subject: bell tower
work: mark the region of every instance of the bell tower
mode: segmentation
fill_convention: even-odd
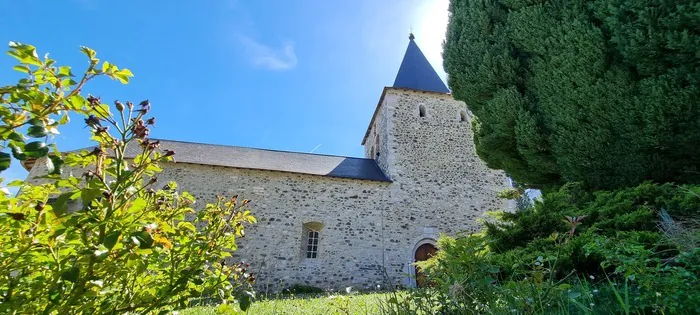
[[[393,85],[384,89],[362,142],[365,148],[365,157],[375,159],[380,167],[391,180],[388,209],[384,215],[385,266],[389,274],[399,278],[406,274],[415,274],[412,263],[418,256],[416,251],[426,244],[434,244],[439,234],[455,235],[458,231],[477,231],[481,229],[477,219],[485,212],[497,209],[507,209],[507,202],[496,197],[497,193],[510,185],[503,171],[489,169],[478,157],[475,152],[468,108],[464,102],[453,99],[449,90],[416,44],[415,37],[411,34],[406,52]],[[401,280],[407,285],[415,285],[415,277]]]

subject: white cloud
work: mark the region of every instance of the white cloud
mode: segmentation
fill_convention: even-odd
[[[297,64],[297,58],[294,49],[294,45],[290,43],[285,43],[281,48],[277,49],[264,45],[245,35],[240,35],[239,38],[240,42],[250,56],[252,61],[255,66],[261,67],[272,70],[288,70],[294,68]]]

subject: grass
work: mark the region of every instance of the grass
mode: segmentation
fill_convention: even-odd
[[[220,306],[198,307],[187,309],[179,312],[180,315],[249,314],[286,314],[290,315],[295,314],[321,314],[325,315],[342,314],[356,314],[360,315],[369,314],[377,314],[381,313],[381,300],[386,301],[388,293],[370,293],[368,294],[356,294],[301,296],[294,296],[286,298],[262,300],[254,302],[247,312],[241,312],[238,308],[234,308],[230,306]]]

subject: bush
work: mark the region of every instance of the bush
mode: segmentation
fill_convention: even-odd
[[[24,314],[131,313],[148,313],[186,307],[193,298],[213,298],[226,303],[237,301],[244,310],[253,298],[249,283],[254,280],[243,264],[224,263],[236,249],[236,238],[243,235],[243,224],[256,222],[246,207],[248,201],[224,197],[195,213],[193,207],[195,199],[172,182],[159,189],[155,189],[161,162],[171,161],[175,152],[159,150],[159,142],[146,138],[156,118],[145,118],[151,107],[149,100],[136,105],[115,101],[114,112],[98,98],[81,96],[80,91],[87,80],[100,75],[106,75],[125,82],[131,74],[105,61],[100,70],[94,51],[83,48],[91,64],[79,84],[74,81],[69,67],[55,67],[51,59],[39,60],[33,46],[12,43],[10,54],[21,62],[15,68],[29,75],[17,84],[0,88],[2,99],[0,134],[16,159],[46,164],[49,173],[41,178],[44,184],[34,186],[18,181],[8,185],[22,187],[17,198],[0,193],[0,313]],[[92,150],[63,156],[55,147],[51,156],[47,144],[34,142],[25,144],[22,126],[27,125],[26,134],[32,137],[46,137],[46,130],[68,122],[68,118],[51,117],[67,112],[82,114],[97,146]],[[138,145],[140,153],[133,160],[125,158],[125,152]],[[61,175],[62,168],[71,167],[71,173]],[[80,204],[76,211],[68,206],[73,202]],[[2,167],[6,168],[10,162],[5,158]],[[184,220],[188,214],[193,220]]]
[[[440,250],[434,258],[420,264],[435,287],[433,296],[446,302],[439,305],[442,313],[499,313],[503,312],[548,313],[601,313],[634,312],[696,313],[700,311],[700,294],[698,278],[700,274],[699,239],[697,227],[667,218],[676,229],[659,230],[660,214],[666,212],[676,218],[682,218],[697,212],[697,186],[658,185],[645,183],[633,188],[589,194],[573,183],[547,195],[530,210],[502,215],[504,221],[488,224],[483,234],[464,234],[454,238],[443,236],[438,243]],[[435,304],[416,292],[412,297],[428,305]],[[668,233],[663,231],[681,230],[685,233]]]
[[[490,248],[497,252],[501,252],[524,246],[536,238],[547,238],[554,233],[565,234],[572,228],[565,220],[565,216],[576,217],[585,216],[577,231],[582,232],[591,230],[598,234],[613,235],[619,231],[658,231],[659,212],[664,208],[671,216],[684,217],[696,215],[700,205],[700,196],[694,192],[700,190],[700,186],[690,185],[679,186],[669,183],[661,185],[645,182],[636,187],[610,191],[587,192],[581,185],[573,183],[565,185],[557,191],[544,194],[542,201],[537,201],[534,207],[528,211],[509,212],[501,213],[498,222],[485,222],[486,233],[491,240]]]

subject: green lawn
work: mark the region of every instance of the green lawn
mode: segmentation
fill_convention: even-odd
[[[340,314],[377,314],[381,313],[381,301],[386,300],[388,294],[384,293],[374,293],[370,294],[331,295],[312,297],[298,297],[279,299],[273,299],[254,302],[246,314],[321,314],[325,315]],[[188,309],[178,313],[181,315],[203,315],[226,314],[240,314],[241,312],[236,308],[235,310],[230,308],[213,306],[211,307],[200,307]]]

